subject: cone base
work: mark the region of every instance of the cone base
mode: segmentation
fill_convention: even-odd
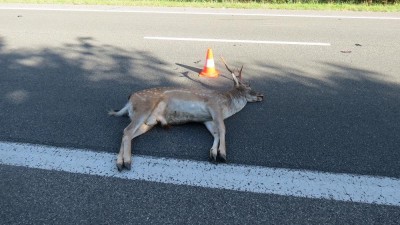
[[[215,70],[216,71],[210,72],[208,72],[204,71],[200,72],[199,76],[201,77],[216,78],[219,76],[219,72]]]

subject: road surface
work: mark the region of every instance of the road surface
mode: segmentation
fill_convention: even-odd
[[[251,83],[253,89],[264,93],[266,97],[263,102],[250,104],[239,113],[226,120],[228,152],[228,163],[239,168],[263,168],[340,175],[349,175],[367,179],[384,178],[398,183],[400,176],[400,137],[400,84],[399,71],[400,46],[397,41],[400,34],[400,14],[340,12],[282,11],[97,7],[72,7],[0,5],[0,140],[2,145],[24,143],[27,147],[34,143],[44,149],[58,147],[64,152],[74,149],[108,155],[117,153],[123,128],[130,122],[127,118],[111,118],[106,115],[109,109],[123,107],[130,92],[157,86],[175,86],[227,89],[233,84],[217,57],[224,56],[229,65],[238,67],[244,64],[243,78]],[[110,176],[98,176],[83,172],[71,173],[66,169],[27,167],[28,162],[14,163],[5,160],[4,154],[9,153],[15,147],[2,149],[4,158],[0,166],[1,224],[117,224],[154,223],[191,224],[398,224],[400,216],[399,204],[360,202],[352,199],[353,191],[347,192],[350,200],[342,201],[335,198],[302,197],[293,193],[288,195],[238,190],[234,188],[218,188],[180,184],[164,181],[158,182],[141,179],[127,179]],[[190,124],[167,129],[157,128],[133,141],[134,155],[169,160],[181,160],[199,165],[208,164],[208,151],[212,144],[212,137],[201,124]],[[207,47],[213,49],[217,66],[222,75],[217,79],[204,79],[197,76],[204,64]],[[25,158],[43,157],[32,151]]]

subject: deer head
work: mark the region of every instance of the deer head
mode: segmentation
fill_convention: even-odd
[[[234,71],[229,68],[225,61],[223,57],[221,57],[221,59],[223,62],[227,70],[231,73],[234,83],[234,85],[236,89],[244,94],[246,98],[247,102],[253,102],[262,101],[264,96],[264,95],[258,92],[253,91],[250,86],[250,84],[243,81],[242,76],[243,64],[240,70],[238,72],[240,73],[237,75],[235,75]]]

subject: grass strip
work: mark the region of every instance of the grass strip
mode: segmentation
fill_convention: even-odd
[[[388,12],[400,12],[400,4],[396,3],[392,4],[374,4],[360,3],[360,4],[342,2],[332,3],[325,3],[318,0],[303,0],[301,3],[300,0],[283,0],[255,1],[248,1],[246,2],[234,0],[186,0],[0,0],[0,3],[14,3],[37,4],[59,4],[82,5],[104,5],[127,6],[138,6],[161,7],[182,7],[205,8],[229,8],[252,9],[276,9],[299,10],[324,10],[347,11],[365,11]]]

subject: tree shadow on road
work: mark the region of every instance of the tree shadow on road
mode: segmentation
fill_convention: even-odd
[[[127,98],[132,92],[157,86],[184,86],[192,88],[206,86],[212,88],[228,89],[224,83],[231,82],[227,80],[209,82],[205,80],[197,81],[198,77],[190,75],[184,78],[174,64],[170,64],[148,52],[137,50],[130,51],[117,47],[103,44],[90,37],[80,37],[74,42],[65,44],[58,48],[28,49],[7,50],[5,41],[0,38],[0,119],[2,123],[0,130],[0,136],[3,140],[94,149],[113,152],[118,151],[123,128],[129,123],[129,118],[112,118],[107,116],[107,110],[120,108],[127,102]],[[135,148],[139,154],[148,154],[147,150],[140,151],[143,148],[156,150],[150,152],[169,151],[165,149],[159,150],[163,140],[171,144],[171,149],[182,149],[189,145],[185,142],[193,138],[199,143],[205,142],[198,138],[196,133],[202,133],[205,129],[197,124],[193,124],[182,130],[176,130],[178,136],[193,127],[198,131],[185,140],[179,141],[168,140],[161,136],[167,136],[161,128],[150,132],[149,137],[137,142]],[[191,155],[188,151],[171,151],[183,157]],[[210,138],[208,134],[204,132],[205,138]],[[158,143],[157,147],[151,147],[154,143]]]
[[[144,87],[163,85],[173,85],[168,76],[174,75],[164,68],[165,62],[154,57],[150,53],[142,51],[129,52],[117,47],[99,44],[90,37],[80,37],[73,43],[68,43],[59,48],[51,49],[21,49],[9,51],[5,49],[6,42],[0,40],[0,86],[1,109],[0,116],[2,122],[1,133],[2,138],[8,140],[20,139],[27,142],[37,142],[55,145],[65,145],[85,147],[100,147],[107,148],[110,142],[117,143],[120,138],[122,124],[126,125],[127,121],[106,119],[107,111],[113,107],[121,107],[126,103],[128,95],[134,90],[138,90]],[[118,132],[108,131],[118,128]],[[146,70],[146,74],[139,72]]]
[[[229,162],[274,167],[293,168],[353,173],[356,166],[358,173],[400,177],[399,153],[400,113],[400,85],[394,81],[387,80],[384,74],[327,62],[318,62],[324,69],[324,74],[319,77],[307,76],[306,72],[289,66],[255,61],[250,70],[257,73],[243,77],[252,82],[253,88],[266,94],[265,101],[248,105],[243,111],[226,120]],[[183,77],[176,69],[176,64],[162,60],[148,52],[137,50],[131,51],[108,45],[104,45],[89,37],[83,37],[54,49],[27,49],[7,50],[5,41],[0,39],[0,138],[4,140],[93,149],[117,153],[123,129],[129,122],[128,118],[107,118],[107,110],[124,106],[130,92],[157,86],[188,86],[220,88],[229,88],[233,83],[227,79],[217,79],[217,85],[196,81],[197,77]],[[157,128],[137,139],[134,145],[134,154],[151,155],[187,159],[206,160],[212,143],[212,138],[201,124],[190,124],[185,126],[174,127],[167,131]]]

